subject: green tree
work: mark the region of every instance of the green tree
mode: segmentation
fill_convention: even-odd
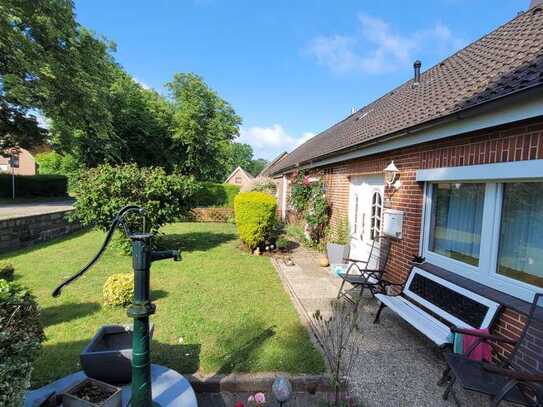
[[[175,160],[178,171],[184,174],[194,175],[198,180],[221,181],[225,175],[225,170],[224,166],[230,149],[229,145],[239,133],[239,127],[241,120],[229,103],[218,96],[216,92],[209,88],[202,78],[192,73],[178,73],[168,85],[174,104],[175,111],[174,116],[175,122],[173,134],[173,144],[171,152]]]
[[[259,159],[251,160],[251,162],[249,166],[248,165],[248,170],[253,176],[257,176],[268,164],[268,161],[264,159],[260,158]]]
[[[74,17],[73,5],[70,0],[0,0],[0,149],[17,145],[27,147],[42,142],[48,133],[37,124],[36,113],[40,112],[55,122],[59,137],[67,137],[68,130],[72,137],[82,135],[74,130],[93,132],[93,143],[101,144],[110,132],[110,117],[105,100],[108,96],[107,85],[113,63],[108,51],[114,46],[98,38],[77,24]]]
[[[239,166],[248,171],[251,165],[252,165],[253,151],[252,147],[250,145],[242,143],[233,142],[227,145],[226,160],[224,165],[225,169],[224,174],[230,174],[233,170]]]
[[[166,99],[153,90],[145,89],[124,71],[118,68],[115,80],[111,87],[111,107],[113,134],[121,142],[120,149],[117,154],[119,162],[134,162],[141,166],[159,166],[169,170],[174,167],[169,152],[174,124],[173,107]]]

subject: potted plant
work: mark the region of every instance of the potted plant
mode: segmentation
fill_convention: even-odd
[[[62,394],[62,403],[63,407],[121,407],[121,389],[103,382],[91,378],[87,378],[68,389]]]

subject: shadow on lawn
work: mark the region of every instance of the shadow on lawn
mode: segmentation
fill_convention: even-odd
[[[172,368],[177,371],[184,374],[191,374],[197,372],[200,366],[200,360],[201,344],[175,344],[175,345],[157,342],[158,341],[153,340],[151,345],[152,353],[152,363],[159,364]]]
[[[199,232],[187,232],[189,233],[177,234],[170,234],[157,237],[157,246],[161,249],[181,249],[181,251],[205,251],[211,249],[229,241],[237,239],[236,235],[232,233]]]
[[[257,331],[255,336],[240,344],[239,341],[233,342],[240,345],[232,350],[232,352],[225,356],[224,362],[217,372],[217,374],[228,374],[237,371],[246,372],[251,370],[251,364],[254,355],[263,344],[269,339],[275,335],[275,326],[271,326]]]
[[[41,312],[41,319],[44,327],[46,327],[81,318],[96,313],[100,308],[100,304],[92,302],[86,303],[66,303],[45,308]]]

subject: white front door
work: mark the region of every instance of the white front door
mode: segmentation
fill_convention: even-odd
[[[353,176],[350,181],[349,214],[349,222],[351,234],[351,244],[350,257],[353,259],[367,261],[371,247],[375,238],[378,237],[382,227],[382,218],[384,194],[384,179],[383,175],[371,175],[367,176]]]

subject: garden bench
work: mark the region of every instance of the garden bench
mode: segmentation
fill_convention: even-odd
[[[403,285],[388,283],[386,287],[401,286],[401,292],[397,294],[381,293],[376,293],[375,296],[381,303],[373,323],[378,323],[381,312],[386,306],[440,347],[444,347],[452,344],[451,328],[477,329],[482,328],[490,328],[502,305],[498,303],[457,285],[413,265],[407,280]],[[390,291],[389,287],[384,291]]]

